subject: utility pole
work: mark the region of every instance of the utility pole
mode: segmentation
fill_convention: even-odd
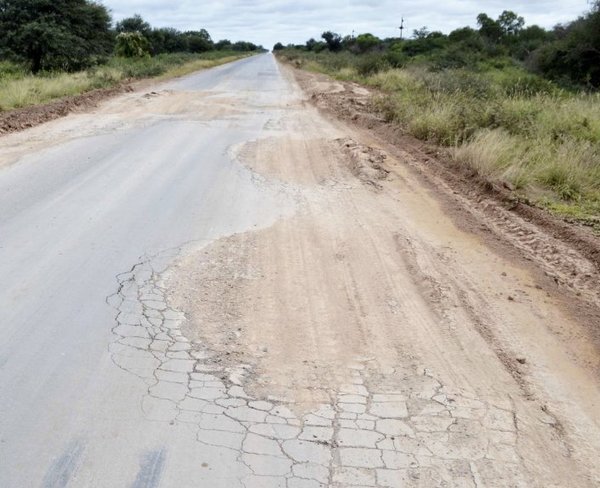
[[[400,40],[404,39],[403,38],[404,22],[403,16],[401,19],[401,24],[399,28],[400,32]]]
[[[355,35],[355,30],[352,30],[352,39],[354,39]]]

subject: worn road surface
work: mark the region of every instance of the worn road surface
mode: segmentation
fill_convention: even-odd
[[[591,487],[600,485],[600,397],[597,356],[586,338],[586,328],[520,259],[465,228],[407,166],[375,144],[366,134],[324,117],[312,107],[291,74],[269,55],[260,55],[112,99],[94,110],[0,138],[0,487],[272,488],[448,486]]]

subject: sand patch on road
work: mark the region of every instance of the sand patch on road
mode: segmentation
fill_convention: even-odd
[[[111,100],[104,104],[97,112],[105,114],[117,113],[129,119],[145,119],[153,116],[164,115],[205,120],[212,120],[244,113],[238,100],[214,91],[184,91],[164,89],[158,89],[155,91],[137,92]]]
[[[174,296],[179,297],[178,307],[186,310],[189,320],[185,328],[186,335],[207,343],[229,361],[256,365],[251,391],[261,397],[272,395],[292,399],[296,402],[310,405],[329,400],[330,392],[342,384],[350,382],[348,367],[359,359],[372,358],[383,368],[396,364],[400,351],[393,329],[397,324],[393,305],[387,302],[392,293],[378,269],[372,266],[377,251],[366,253],[337,236],[340,225],[346,216],[332,212],[322,215],[318,222],[301,217],[289,219],[263,231],[235,235],[218,241],[202,251],[181,262],[181,268],[189,270],[177,280]]]

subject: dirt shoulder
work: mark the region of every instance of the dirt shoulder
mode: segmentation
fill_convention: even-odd
[[[511,191],[485,179],[471,170],[452,161],[447,151],[437,146],[425,143],[403,133],[399,127],[386,122],[378,113],[372,101],[377,92],[355,84],[337,81],[324,75],[303,71],[284,64],[284,69],[297,81],[314,105],[328,118],[342,120],[360,129],[377,144],[416,171],[420,178],[444,203],[459,225],[488,237],[488,240],[506,242],[524,259],[537,265],[561,293],[567,291],[573,300],[583,298],[597,308],[600,304],[600,240],[590,228],[560,219],[546,211],[520,199]],[[600,324],[600,317],[591,311],[590,318]]]
[[[8,134],[37,126],[42,124],[65,116],[73,112],[94,108],[102,101],[113,96],[124,93],[133,91],[132,83],[124,83],[111,88],[99,89],[88,92],[75,96],[66,97],[50,103],[13,110],[4,113],[0,113],[0,135]]]
[[[472,169],[454,162],[446,150],[439,146],[421,141],[405,133],[396,125],[386,122],[372,102],[372,97],[384,94],[370,87],[366,88],[355,83],[336,81],[325,75],[303,71],[286,66],[309,97],[312,103],[327,115],[334,116],[368,131],[381,142],[400,147],[410,152],[414,159],[410,161],[411,165],[423,173],[442,178],[471,197],[492,198],[506,207],[513,213],[544,227],[577,249],[600,267],[600,238],[588,227],[580,223],[559,218],[525,200],[507,188],[484,178]]]

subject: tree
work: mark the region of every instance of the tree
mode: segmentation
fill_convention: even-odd
[[[527,60],[534,51],[543,45],[552,42],[554,39],[554,34],[536,25],[533,25],[521,30],[514,38],[514,44],[511,49],[511,54],[521,61]]]
[[[412,57],[422,54],[429,53],[442,49],[448,44],[448,38],[442,33],[438,31],[431,32],[425,27],[414,31],[413,38],[402,42],[401,46],[403,54]]]
[[[428,27],[424,26],[419,29],[417,29],[413,30],[413,36],[411,36],[415,39],[423,39],[427,38],[430,33]]]
[[[477,22],[480,27],[479,31],[482,36],[490,41],[494,42],[498,42],[501,38],[503,34],[503,30],[500,24],[496,21],[491,18],[485,13],[482,13],[477,16]]]
[[[0,51],[15,59],[29,62],[32,72],[36,73],[40,71],[53,69],[76,70],[93,64],[109,54],[113,46],[113,38],[110,31],[111,19],[107,9],[103,6],[87,0],[0,0]]]
[[[469,27],[464,27],[452,31],[448,36],[448,46],[445,53],[438,58],[438,65],[440,65],[440,61],[443,57],[446,62],[446,67],[458,67],[472,65],[482,58],[485,47],[482,37],[479,32]]]
[[[136,31],[134,32],[122,32],[117,35],[116,42],[115,52],[118,56],[130,58],[150,56],[150,46],[149,42],[141,32]]]
[[[244,41],[239,41],[234,43],[231,47],[233,51],[244,52],[249,52],[254,51],[258,49],[258,46],[250,42]]]
[[[342,48],[342,39],[340,35],[336,33],[330,31],[326,31],[320,36],[324,39],[328,49],[333,52],[339,52]]]
[[[502,30],[503,34],[509,36],[518,34],[522,30],[525,23],[524,18],[511,11],[506,11],[506,10],[502,12],[497,21],[498,24]]]
[[[359,51],[363,53],[368,51],[372,49],[381,44],[381,40],[377,37],[369,33],[368,33],[358,35],[355,41],[357,47]]]
[[[149,41],[151,47],[151,51],[152,55],[155,55],[167,52],[166,50],[167,38],[167,33],[165,29],[161,29],[153,28],[150,33],[146,36]]]
[[[600,88],[600,1],[596,1],[589,13],[566,26],[561,26],[557,41],[542,46],[532,55],[533,59],[531,63],[540,73],[552,79],[569,81],[574,84],[585,85],[589,87]]]
[[[307,51],[317,52],[316,53],[323,51],[326,47],[327,46],[325,42],[315,40],[314,38],[311,38],[306,42],[305,47]]]
[[[273,51],[277,51],[285,49],[284,48],[283,44],[281,42],[277,42],[273,47]]]
[[[306,49],[311,52],[318,43],[314,38],[310,38],[307,42],[306,40]]]
[[[154,29],[152,36],[152,48],[154,53],[166,53],[183,52],[188,51],[188,42],[184,35],[178,29],[166,27],[168,28],[164,28]]]
[[[123,19],[117,23],[115,29],[117,33],[130,32],[139,32],[147,38],[148,38],[152,30],[150,24],[143,19],[138,13],[133,16],[128,18]]]
[[[213,42],[209,33],[204,29],[199,30],[201,31],[189,31],[183,34],[187,41],[187,47],[190,52],[195,53],[199,53],[208,51],[213,48]]]
[[[215,43],[214,48],[218,50],[225,50],[230,49],[232,44],[231,41],[227,40],[226,38]]]
[[[462,27],[464,28],[459,28],[451,32],[448,36],[449,40],[453,43],[467,41],[474,39],[479,37],[479,33],[470,27]]]

